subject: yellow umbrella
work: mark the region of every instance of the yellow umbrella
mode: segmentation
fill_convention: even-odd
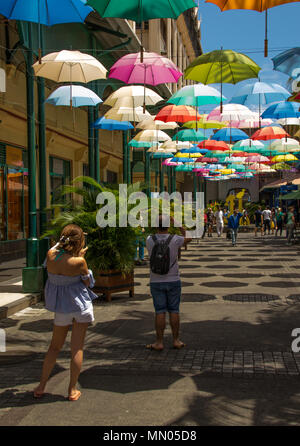
[[[273,157],[272,157],[271,161],[274,162],[285,162],[294,161],[298,161],[298,158],[291,154],[287,154],[285,155],[277,155]]]
[[[220,129],[225,127],[229,125],[229,122],[223,122],[212,120],[207,120],[207,118],[208,114],[203,114],[202,116],[201,114],[201,119],[196,122],[197,121],[189,121],[183,124],[183,127],[195,129],[197,128],[208,129]]]

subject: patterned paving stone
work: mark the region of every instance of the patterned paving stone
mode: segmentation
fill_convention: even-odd
[[[218,282],[219,281],[215,281],[213,282],[207,282],[201,283],[198,285],[203,286],[210,287],[223,288],[240,287],[244,287],[249,285],[247,283],[237,282],[229,282],[224,281]]]
[[[236,278],[255,278],[264,277],[264,275],[263,274],[249,273],[229,273],[227,274],[223,274],[223,277]]]
[[[259,286],[275,288],[293,288],[298,287],[300,286],[300,282],[286,281],[276,282],[268,281],[266,282],[259,282],[258,285]]]
[[[295,295],[291,295],[286,298],[288,299],[293,300],[297,302],[300,302],[300,294],[293,294]]]
[[[280,297],[275,295],[263,294],[250,294],[244,293],[242,294],[232,294],[224,296],[223,295],[223,300],[227,301],[244,302],[253,302],[257,303],[262,302],[269,302],[277,300],[280,300]]]
[[[206,267],[208,268],[223,269],[227,268],[225,269],[230,269],[239,268],[239,265],[234,265],[230,264],[232,265],[227,264],[223,263],[225,264],[211,265],[207,265]]]
[[[261,270],[270,269],[270,270],[275,269],[280,269],[283,267],[279,264],[277,264],[273,263],[275,264],[262,265],[256,264],[258,265],[249,265],[248,268],[253,268]]]

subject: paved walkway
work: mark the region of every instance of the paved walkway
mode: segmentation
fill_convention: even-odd
[[[60,355],[48,387],[48,393],[43,400],[34,401],[30,392],[38,381],[45,352],[51,337],[53,315],[46,311],[41,303],[0,321],[0,327],[6,331],[9,356],[0,354],[0,425],[195,425],[300,425],[300,353],[292,353],[292,329],[299,327],[300,283],[298,247],[285,245],[285,239],[276,239],[272,236],[254,239],[253,235],[241,234],[237,246],[233,247],[223,238],[207,238],[198,244],[194,242],[182,254],[180,265],[182,273],[183,293],[181,312],[181,333],[187,347],[179,351],[173,349],[169,326],[166,331],[164,352],[159,353],[146,350],[144,346],[154,340],[152,300],[149,295],[148,268],[138,267],[135,272],[136,294],[132,299],[125,293],[114,296],[111,304],[100,299],[95,304],[95,323],[88,331],[83,370],[78,381],[83,395],[76,404],[65,401],[69,372],[69,339]]]

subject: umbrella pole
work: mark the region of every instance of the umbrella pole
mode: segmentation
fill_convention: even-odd
[[[41,63],[41,32],[40,15],[40,1],[38,1],[38,46],[39,44],[38,53],[38,59],[40,65]]]
[[[264,50],[264,57],[268,57],[268,19],[268,15],[267,13],[268,9],[266,9],[265,12],[265,33]]]

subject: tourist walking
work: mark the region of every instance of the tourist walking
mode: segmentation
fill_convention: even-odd
[[[276,237],[279,231],[280,236],[282,236],[283,225],[284,219],[284,215],[281,208],[277,208],[276,211],[276,231],[275,235]]]
[[[208,208],[207,215],[207,221],[208,233],[208,237],[212,237],[213,227],[214,220],[214,216],[213,212],[211,208]]]
[[[276,212],[274,206],[271,211],[271,234],[274,235],[276,227]]]
[[[255,212],[254,216],[255,220],[255,238],[257,235],[257,231],[260,230],[261,234],[262,237],[263,233],[263,222],[262,209],[260,205]]]
[[[270,231],[271,227],[270,222],[271,224],[271,211],[269,206],[267,206],[265,210],[264,209],[262,213],[263,217],[263,222],[264,226],[263,231],[264,231],[264,235],[266,235],[266,231],[268,228],[268,235],[270,235]]]
[[[169,228],[168,219],[163,216],[159,216],[159,227],[156,234],[149,236],[146,241],[146,245],[150,259],[150,288],[155,310],[156,343],[147,345],[146,348],[158,351],[163,350],[164,346],[163,340],[166,323],[166,313],[169,312],[169,319],[173,337],[173,348],[180,349],[186,345],[179,339],[180,318],[179,311],[181,295],[181,285],[178,262],[178,254],[180,249],[185,243],[189,243],[191,240],[184,237],[185,232],[183,228],[180,228],[181,236],[169,234]],[[170,222],[174,223],[172,217]]]
[[[291,241],[293,234],[295,226],[295,220],[294,211],[294,207],[290,207],[288,211],[287,218],[287,225],[286,223],[287,231],[287,235],[288,239],[287,241],[287,245],[291,245]]]
[[[229,217],[228,222],[228,227],[231,231],[232,241],[232,246],[235,246],[237,238],[239,226],[240,217],[241,218],[243,214],[236,208],[231,216]]]
[[[207,213],[208,212],[204,211],[204,227],[203,232],[201,238],[202,239],[204,238],[208,228],[208,226],[207,221],[208,223]]]
[[[60,351],[64,344],[70,326],[72,326],[71,347],[70,381],[68,391],[68,397],[70,401],[76,401],[82,394],[76,387],[83,360],[83,349],[86,331],[90,323],[94,321],[92,300],[99,297],[88,288],[94,286],[94,279],[92,273],[88,268],[84,257],[87,250],[84,246],[85,242],[84,233],[78,225],[69,224],[63,230],[58,243],[48,251],[45,263],[48,273],[48,278],[45,288],[45,308],[55,313],[52,340],[44,360],[40,383],[34,391],[34,397],[39,398],[43,396],[45,387]]]
[[[223,232],[224,226],[224,215],[223,210],[219,207],[221,206],[217,206],[217,209],[214,215],[216,223],[216,229],[218,237],[221,237]]]

